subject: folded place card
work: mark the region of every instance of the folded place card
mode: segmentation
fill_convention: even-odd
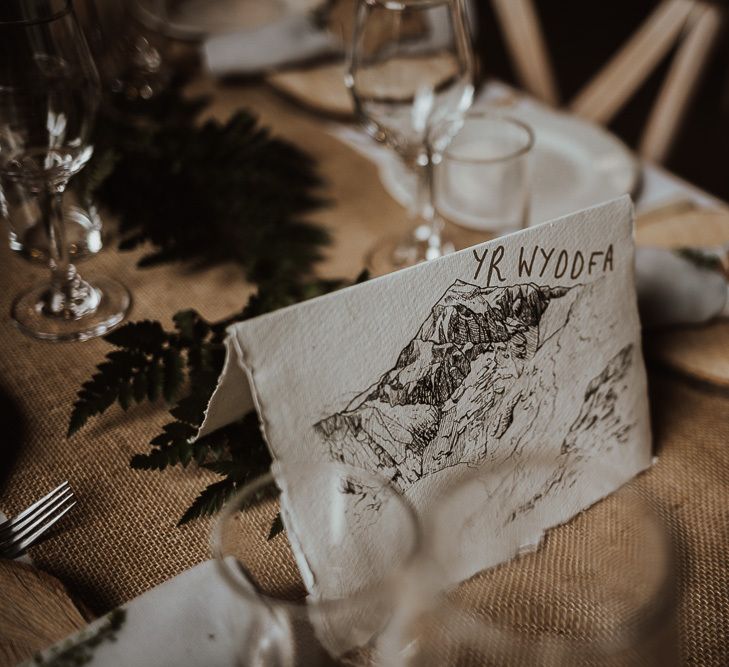
[[[468,503],[454,509],[439,543],[448,545],[447,578],[452,584],[511,557],[539,541],[545,530],[568,520],[649,466],[652,460],[646,386],[634,281],[634,246],[631,202],[624,198],[323,297],[235,325],[229,331],[227,367],[209,410],[204,433],[251,407],[251,393],[274,459],[283,462],[337,461],[383,475],[408,498],[423,517],[432,516],[444,495],[465,479],[479,478]],[[347,591],[342,575],[327,572],[327,554],[318,550],[316,525],[308,525],[304,493],[284,493],[284,521],[312,597],[332,597]],[[346,529],[371,531],[376,542],[379,504],[364,503]],[[367,567],[366,554],[352,553],[352,568]],[[328,644],[342,649],[352,638],[328,637]],[[286,480],[286,489],[306,485],[306,480]]]

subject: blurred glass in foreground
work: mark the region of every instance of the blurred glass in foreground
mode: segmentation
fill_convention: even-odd
[[[380,634],[387,629],[403,601],[399,594],[407,579],[406,574],[421,551],[419,523],[409,503],[383,478],[337,462],[289,464],[275,464],[275,471],[249,483],[225,507],[213,536],[213,549],[223,580],[237,592],[243,606],[231,623],[238,636],[238,663],[252,667],[287,667],[332,664],[329,655],[347,654],[345,664],[373,664],[366,661]],[[283,515],[297,517],[286,524],[293,531],[270,538],[270,526]],[[301,577],[315,590],[308,595]],[[300,543],[308,538],[308,550],[303,551]],[[305,515],[295,514],[305,508]]]
[[[104,334],[123,320],[131,304],[130,295],[124,286],[110,278],[97,278],[92,285],[81,277],[71,260],[67,241],[63,195],[71,179],[83,169],[93,153],[92,129],[100,95],[98,74],[69,0],[8,0],[0,5],[0,185],[5,193],[12,192],[16,185],[35,196],[41,211],[48,240],[50,279],[19,294],[13,304],[12,315],[19,328],[28,335],[50,341],[83,340]]]
[[[676,615],[676,586],[671,543],[665,526],[648,498],[633,482],[558,528],[549,531],[538,550],[481,573],[443,594],[438,602],[428,604],[428,596],[423,597],[424,605],[403,625],[388,664],[404,667],[447,665],[455,667],[488,666],[574,667],[587,665],[605,667],[671,666],[679,663]],[[472,499],[483,495],[484,478],[475,475],[442,501],[426,532],[436,565],[431,570],[432,586],[447,579],[448,562],[482,511]],[[414,589],[423,590],[423,577],[411,584]],[[462,526],[462,533],[454,538],[453,526]]]

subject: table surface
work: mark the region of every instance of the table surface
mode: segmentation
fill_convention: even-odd
[[[101,340],[67,344],[38,343],[21,335],[5,316],[0,322],[0,419],[6,427],[4,464],[0,473],[0,509],[11,515],[67,478],[80,501],[59,532],[31,551],[36,565],[59,578],[94,611],[100,614],[138,595],[210,556],[208,542],[211,520],[201,520],[180,529],[175,525],[181,514],[214,475],[199,469],[142,472],[129,469],[130,456],[143,450],[169,418],[163,405],[136,408],[125,415],[117,406],[69,440],[64,436],[76,391],[110,347]],[[729,592],[729,395],[657,369],[651,369],[651,397],[658,464],[639,481],[658,501],[677,542],[680,632],[684,662],[705,665],[729,664]],[[331,231],[335,241],[319,271],[324,275],[354,277],[363,266],[365,253],[383,233],[403,227],[406,213],[382,189],[375,165],[332,136],[332,123],[302,111],[261,85],[227,86],[203,79],[194,86],[195,91],[215,93],[209,115],[223,120],[242,105],[253,109],[267,126],[312,154],[319,163],[335,205],[312,216]],[[168,326],[175,311],[195,307],[208,319],[219,319],[239,309],[252,292],[236,266],[223,266],[197,274],[176,265],[137,270],[138,252],[122,253],[111,250],[81,266],[82,274],[111,275],[125,283],[134,295],[133,319],[156,318]],[[710,205],[713,199],[659,169],[647,167],[640,203],[644,207],[684,195]],[[43,275],[0,246],[5,269],[0,276],[0,310],[8,314],[13,295]]]

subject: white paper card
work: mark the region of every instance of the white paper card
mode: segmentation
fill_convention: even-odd
[[[255,401],[273,457],[281,462],[342,461],[389,477],[424,517],[433,513],[435,501],[477,470],[482,474],[469,504],[447,522],[450,533],[438,542],[448,548],[448,577],[453,583],[507,559],[539,541],[544,530],[561,523],[614,490],[651,464],[649,416],[634,281],[632,205],[627,197],[403,271],[233,326],[230,333],[252,385]],[[289,495],[288,529],[314,596],[334,597],[342,591],[341,577],[327,577],[327,554],[318,550],[316,525],[310,525],[295,493]],[[352,524],[351,530],[368,530],[377,536],[377,516]],[[351,568],[365,567],[353,552]]]

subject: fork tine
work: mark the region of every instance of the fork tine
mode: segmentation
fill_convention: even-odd
[[[37,507],[33,513],[28,514],[19,521],[13,521],[11,524],[0,531],[0,545],[5,541],[12,538],[20,532],[24,532],[29,526],[33,526],[36,523],[51,509],[61,504],[68,498],[73,496],[73,492],[67,485],[60,493],[52,497],[43,504]]]
[[[9,545],[4,553],[6,558],[14,558],[18,556],[38,540],[38,538],[50,528],[76,505],[76,501],[73,501],[48,522],[40,526],[35,532],[16,543]]]
[[[24,519],[28,518],[48,502],[59,493],[63,491],[68,485],[69,482],[65,481],[55,489],[37,501],[13,518],[0,523],[0,535],[12,528],[23,522]]]
[[[8,543],[16,542],[40,525],[51,515],[68,501],[73,499],[73,493],[71,489],[67,487],[62,495],[46,504],[44,507],[39,509],[34,515],[26,517],[24,521],[13,527],[3,535],[0,535],[0,549],[5,548]]]

